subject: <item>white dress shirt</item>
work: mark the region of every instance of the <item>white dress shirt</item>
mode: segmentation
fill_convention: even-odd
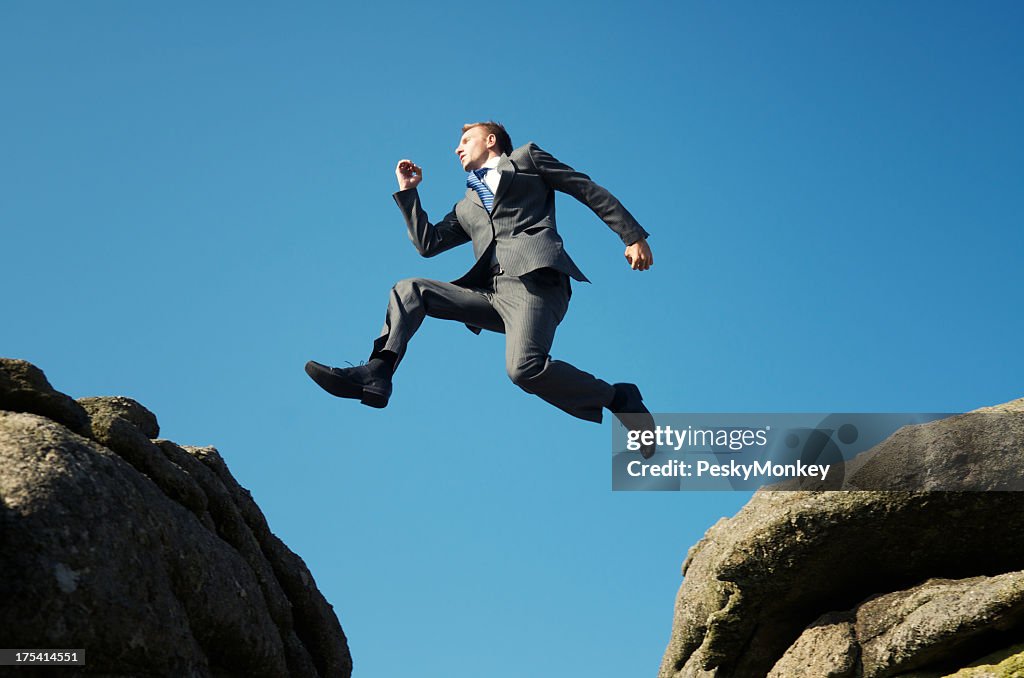
[[[483,181],[491,191],[493,195],[496,195],[498,186],[501,178],[501,173],[495,170],[500,160],[500,155],[492,158],[485,162],[481,169],[485,168],[489,170],[483,177]]]
[[[491,191],[492,195],[496,195],[497,190],[501,177],[501,173],[495,170],[500,160],[500,156],[489,158],[480,169],[489,169],[483,176],[483,181]],[[503,271],[496,257],[496,252],[492,250],[490,257],[491,268],[500,274],[504,272]]]

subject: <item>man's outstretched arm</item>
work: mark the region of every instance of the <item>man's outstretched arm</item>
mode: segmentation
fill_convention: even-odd
[[[653,264],[653,256],[646,239],[649,235],[623,205],[606,189],[592,181],[589,176],[559,161],[531,141],[527,146],[531,163],[548,185],[555,190],[569,194],[587,206],[611,228],[622,240],[626,247],[625,256],[632,269],[645,271]]]
[[[423,174],[422,169],[410,161],[403,158],[396,166],[396,176],[400,190],[393,195],[401,210],[406,222],[410,239],[420,254],[425,257],[430,257],[467,242],[471,239],[459,223],[454,209],[436,224],[431,224],[426,213],[422,208],[416,187],[422,180]]]

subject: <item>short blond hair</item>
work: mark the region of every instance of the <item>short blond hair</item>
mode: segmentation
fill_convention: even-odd
[[[475,127],[482,127],[486,130],[487,134],[493,134],[495,135],[499,151],[509,155],[512,151],[512,144],[510,136],[502,124],[495,121],[483,121],[465,124],[462,128],[463,133]]]

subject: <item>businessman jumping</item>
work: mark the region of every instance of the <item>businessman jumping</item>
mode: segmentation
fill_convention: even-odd
[[[424,171],[409,159],[400,160],[395,170],[400,190],[393,195],[404,217],[412,244],[427,258],[471,241],[477,261],[465,275],[450,283],[420,278],[403,279],[392,288],[384,326],[365,365],[337,369],[310,360],[305,372],[325,391],[338,397],[358,399],[370,407],[385,408],[392,392],[392,376],[405,355],[408,343],[426,316],[464,322],[474,331],[488,330],[506,334],[506,368],[512,383],[574,416],[600,424],[604,407],[612,411],[628,429],[653,429],[653,420],[635,383],[610,384],[549,354],[556,329],[566,313],[571,294],[570,279],[589,282],[565,250],[555,222],[555,190],[569,194],[590,208],[626,244],[625,257],[632,270],[645,271],[654,263],[646,232],[610,192],[532,143],[513,149],[509,134],[502,125],[491,121],[465,124],[456,152],[467,175],[465,196],[438,223],[430,223],[417,191]],[[653,446],[640,451],[646,458],[654,454]]]

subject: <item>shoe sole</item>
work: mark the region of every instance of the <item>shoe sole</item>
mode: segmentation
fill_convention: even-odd
[[[389,398],[386,394],[367,389],[363,389],[360,401],[361,403],[370,407],[381,409],[387,406]]]
[[[350,399],[358,399],[362,404],[379,409],[386,407],[389,401],[389,394],[372,389],[355,386],[338,378],[329,367],[309,360],[305,367],[306,373],[317,385],[330,394],[336,397]]]
[[[382,409],[387,407],[388,394],[380,391],[376,391],[370,388],[363,388],[362,395],[359,399],[362,405],[372,408]]]

